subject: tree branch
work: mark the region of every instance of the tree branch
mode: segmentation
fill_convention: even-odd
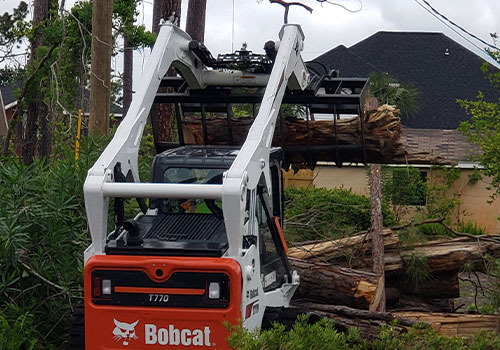
[[[276,3],[281,5],[284,7],[285,7],[284,19],[284,23],[287,24],[288,22],[288,14],[290,6],[299,6],[305,9],[309,12],[312,13],[313,11],[314,10],[310,7],[306,5],[299,2],[292,2],[288,3],[283,0],[269,0],[271,4],[274,3]]]
[[[442,225],[445,229],[458,237],[464,237],[476,240],[480,240],[487,241],[500,244],[500,241],[491,238],[486,235],[474,235],[467,233],[459,232],[455,230],[450,226],[444,222],[445,218],[442,217],[437,219],[431,219],[418,222],[411,221],[410,223],[398,226],[393,227],[389,228],[394,231],[405,229],[405,228],[421,226],[426,224],[430,224],[434,223]]]

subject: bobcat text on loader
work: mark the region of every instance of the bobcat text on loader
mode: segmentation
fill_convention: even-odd
[[[84,254],[84,337],[73,349],[228,349],[226,322],[233,324],[241,322],[249,331],[261,326],[267,309],[287,307],[299,283],[299,275],[291,270],[286,257],[286,245],[282,231],[283,209],[281,170],[285,151],[271,145],[282,101],[306,104],[321,110],[337,106],[358,106],[366,81],[350,81],[342,83],[339,79],[312,74],[301,58],[304,36],[299,25],[285,25],[279,35],[280,41],[266,43],[266,56],[244,51],[213,57],[203,44],[195,41],[173,24],[164,23],[161,29],[148,64],[129,110],[110,143],[89,172],[84,186],[85,202],[92,242]],[[150,183],[140,183],[138,172],[138,148],[151,109],[157,103],[175,103],[177,127],[182,127],[181,114],[186,111],[199,112],[204,126],[207,112],[227,112],[229,130],[232,113],[231,103],[259,103],[260,107],[243,145],[209,146],[204,128],[204,146],[186,145],[180,128],[178,145],[155,141],[158,153],[155,158]],[[123,203],[125,198],[137,198],[142,211],[134,218],[125,221]],[[115,229],[109,234],[107,227],[110,198],[114,198]],[[179,77],[164,77],[170,66],[176,67]],[[157,92],[163,86],[172,86],[172,93]],[[156,121],[152,120],[153,134],[157,134]],[[339,93],[347,85],[351,94]],[[233,67],[246,67],[242,71]]]

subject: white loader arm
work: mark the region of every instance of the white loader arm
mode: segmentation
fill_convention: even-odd
[[[117,129],[113,138],[92,168],[88,171],[88,175],[84,185],[85,204],[92,240],[92,244],[85,253],[85,261],[93,254],[103,254],[107,232],[109,197],[144,197],[152,192],[159,193],[170,193],[168,184],[159,189],[153,184],[146,189],[130,186],[135,184],[119,183],[114,183],[113,174],[113,168],[119,162],[124,175],[131,169],[135,182],[139,182],[138,163],[138,152],[144,128],[152,105],[162,79],[171,65],[173,65],[182,72],[189,85],[195,88],[204,88],[201,77],[205,68],[189,50],[190,36],[174,25],[168,23],[162,25],[156,42],[136,93],[127,114]],[[173,189],[178,191],[179,187]],[[195,192],[199,194],[198,188]],[[144,186],[149,184],[140,184]]]
[[[251,127],[246,140],[226,176],[223,185],[222,203],[229,243],[229,256],[241,256],[247,194],[247,190],[255,190],[262,174],[264,174],[268,191],[270,191],[269,155],[277,118],[287,85],[292,89],[305,89],[309,81],[309,73],[302,60],[300,54],[303,48],[304,35],[299,25],[285,25],[280,32],[280,43],[277,55],[258,114]]]

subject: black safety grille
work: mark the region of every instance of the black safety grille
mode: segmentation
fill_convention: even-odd
[[[146,239],[156,239],[164,241],[218,241],[223,235],[225,238],[225,229],[224,222],[215,216],[210,214],[172,214],[160,215],[155,221],[144,237]]]

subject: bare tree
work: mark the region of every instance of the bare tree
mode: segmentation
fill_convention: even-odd
[[[186,32],[195,40],[202,42],[204,41],[205,24],[206,10],[206,0],[189,0],[186,27]]]

